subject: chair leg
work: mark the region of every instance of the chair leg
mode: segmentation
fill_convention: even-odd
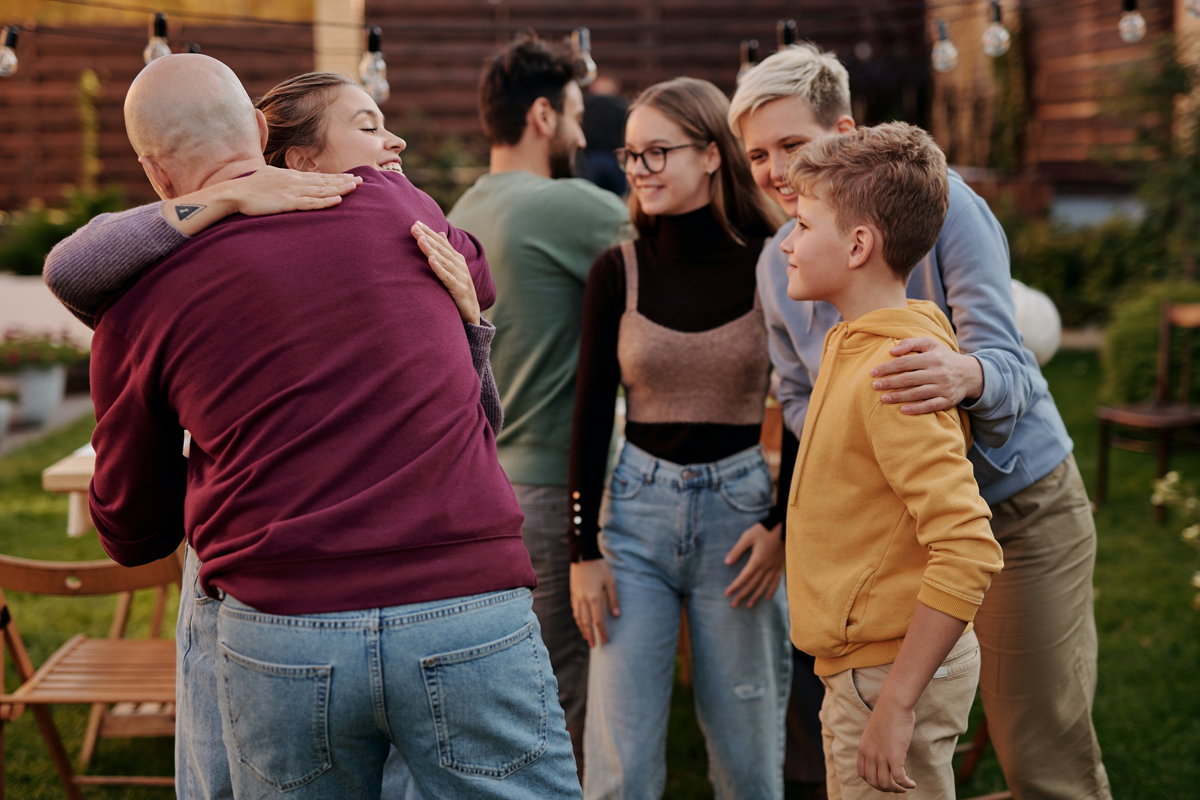
[[[78,786],[75,782],[75,776],[70,764],[70,759],[66,752],[53,721],[48,707],[41,705],[33,705],[31,710],[35,717],[50,755],[64,788],[68,800],[85,800]]]
[[[1097,507],[1102,506],[1106,500],[1109,455],[1111,443],[1111,423],[1101,420],[1099,426],[1099,446],[1097,458],[1096,496],[1095,501]]]
[[[5,722],[2,716],[0,719],[0,800],[4,800],[5,796],[5,783],[6,785],[5,774],[6,776],[4,759],[5,739],[4,734]],[[3,658],[2,654],[0,654],[0,658]]]
[[[1156,478],[1162,479],[1168,473],[1173,432],[1169,430],[1159,431]],[[1167,506],[1158,504],[1155,509],[1155,516],[1157,524],[1164,524],[1167,519]]]
[[[981,719],[971,743],[965,751],[966,755],[955,776],[955,780],[960,783],[965,783],[971,779],[987,745],[990,740],[986,716]]]
[[[92,704],[79,759],[81,767],[88,767],[97,746],[101,725],[108,707],[104,704]]]

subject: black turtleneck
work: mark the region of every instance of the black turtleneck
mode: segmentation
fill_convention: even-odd
[[[638,265],[638,311],[657,324],[683,332],[698,332],[721,326],[753,310],[756,287],[755,268],[769,229],[743,232],[744,246],[725,233],[707,206],[679,216],[659,216],[655,228],[642,232],[636,246]],[[574,513],[582,522],[570,525],[572,561],[600,558],[597,541],[599,513],[612,433],[615,404],[621,375],[618,359],[618,333],[626,299],[625,265],[619,246],[602,253],[592,265],[586,285],[569,469],[569,490]],[[760,425],[626,422],[626,440],[654,456],[679,464],[711,463],[735,454],[759,443]],[[776,508],[764,522],[769,528],[778,522]]]

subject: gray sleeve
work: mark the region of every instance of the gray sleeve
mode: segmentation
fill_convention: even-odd
[[[54,295],[81,321],[94,328],[97,311],[128,288],[145,269],[161,260],[189,238],[172,227],[160,214],[161,203],[154,203],[117,213],[101,214],[54,247],[44,265],[44,280]]]
[[[504,413],[490,364],[490,346],[496,330],[493,324],[481,317],[479,326],[464,322],[475,370],[479,375],[481,383],[480,401],[495,436],[502,431],[504,420]]]

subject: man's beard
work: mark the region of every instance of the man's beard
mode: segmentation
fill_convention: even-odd
[[[574,149],[564,139],[557,137],[552,141],[549,155],[550,163],[550,177],[554,179],[575,177],[574,162]]]

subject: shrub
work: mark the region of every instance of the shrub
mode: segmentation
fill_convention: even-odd
[[[73,343],[66,335],[36,334],[10,329],[0,339],[0,373],[15,372],[27,367],[42,367],[59,365],[68,366],[83,359],[88,354]]]
[[[33,204],[24,211],[14,213],[0,240],[0,271],[9,271],[22,275],[41,275],[46,256],[55,245],[99,214],[123,210],[127,206],[119,189],[114,187],[95,193],[87,193],[73,189],[68,192],[66,209],[47,209],[41,204]]]
[[[1161,307],[1164,302],[1200,303],[1200,284],[1189,282],[1174,282],[1148,285],[1141,292],[1115,305],[1112,323],[1107,328],[1102,360],[1104,376],[1101,401],[1110,404],[1121,404],[1145,401],[1152,397],[1156,387]],[[1172,377],[1177,380],[1180,374],[1183,332],[1176,329],[1172,337],[1171,366]],[[1192,375],[1200,377],[1200,337],[1196,337],[1192,354]],[[1200,401],[1200,380],[1191,380],[1191,402]],[[1171,385],[1172,398],[1176,397],[1179,390],[1177,383]]]

